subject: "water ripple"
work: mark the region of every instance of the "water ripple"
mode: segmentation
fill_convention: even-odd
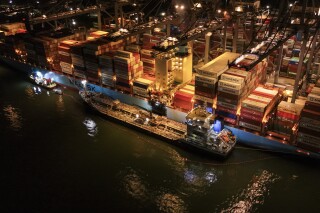
[[[157,206],[158,206],[160,211],[166,213],[174,213],[187,212],[187,210],[184,201],[178,196],[170,193],[166,193],[161,195],[156,199]]]
[[[12,129],[17,131],[18,130],[22,128],[22,121],[21,112],[20,114],[19,109],[12,107],[14,106],[8,105],[6,107],[5,105],[3,109],[6,119],[10,122],[10,126],[12,127]]]
[[[143,179],[139,173],[135,170],[131,168],[127,168],[119,173],[120,177],[124,191],[131,197],[140,201],[145,202],[146,202],[149,197],[148,195],[149,193]]]
[[[215,211],[217,212],[228,213],[232,212],[233,213],[242,213],[253,212],[257,211],[258,207],[264,203],[265,197],[269,195],[269,188],[272,183],[279,179],[276,175],[265,170],[263,170],[259,175],[254,176],[253,180],[248,185],[248,187],[242,190],[236,195],[231,198],[227,202],[228,207],[220,211]]]

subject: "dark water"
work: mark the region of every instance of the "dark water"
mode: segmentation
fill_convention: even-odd
[[[1,199],[0,212],[75,212],[79,211],[94,212],[251,212],[320,212],[320,175],[319,164],[304,162],[295,159],[249,149],[238,146],[227,161],[221,162],[176,147],[101,118],[84,106],[76,92],[67,90],[62,97],[45,91],[35,94],[33,85],[28,83],[23,75],[13,72],[8,68],[0,67],[0,160],[1,164],[0,187]]]

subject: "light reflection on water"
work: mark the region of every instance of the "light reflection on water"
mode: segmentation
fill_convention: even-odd
[[[124,175],[122,183],[125,191],[128,195],[135,199],[137,199],[140,201],[146,201],[148,192],[143,180],[138,173],[134,170],[130,168],[128,168]]]
[[[58,96],[56,103],[57,107],[57,111],[62,112],[66,111],[65,110],[65,106],[63,98],[63,96]]]
[[[87,118],[83,121],[83,123],[86,127],[88,131],[88,135],[92,137],[96,136],[98,132],[98,128],[95,122],[96,121],[91,120],[93,119]]]
[[[166,193],[161,195],[155,200],[160,211],[166,213],[179,213],[186,212],[187,210],[186,205],[182,199],[177,195],[175,195],[170,193]]]
[[[28,85],[25,89],[26,98],[27,97],[30,99],[34,99],[35,98],[35,94],[33,88],[29,86]]]
[[[10,123],[10,127],[14,130],[18,130],[22,128],[22,120],[21,113],[19,112],[20,110],[10,105],[7,105],[6,107],[5,105],[3,109],[5,117],[9,122]]]
[[[270,172],[263,170],[253,177],[252,181],[248,184],[247,188],[241,190],[238,194],[233,196],[230,200],[227,201],[227,208],[217,212],[228,213],[230,212],[235,213],[239,213],[256,212],[259,206],[263,205],[265,199],[269,193],[269,189],[272,184],[279,180],[278,176]]]

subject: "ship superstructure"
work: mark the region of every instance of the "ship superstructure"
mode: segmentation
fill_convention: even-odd
[[[187,133],[183,143],[189,144],[191,146],[196,147],[202,150],[210,153],[214,153],[220,156],[224,157],[230,154],[236,143],[236,138],[230,130],[224,127],[223,120],[217,119],[216,115],[207,112],[206,108],[202,107],[197,107],[192,110],[188,113],[186,117],[187,129]]]

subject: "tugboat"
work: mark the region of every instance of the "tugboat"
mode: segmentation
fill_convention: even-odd
[[[207,110],[203,107],[200,106],[195,108],[188,113],[186,117],[187,129],[187,133],[184,139],[180,142],[189,146],[194,147],[203,151],[211,155],[215,155],[221,158],[226,158],[232,151],[236,143],[236,136],[229,129],[224,127],[223,119],[219,119],[215,114],[212,114],[206,111]]]
[[[58,85],[52,80],[54,79],[48,79],[44,78],[40,72],[33,72],[29,77],[33,84],[34,82],[35,84],[44,88],[50,90],[56,87]]]

